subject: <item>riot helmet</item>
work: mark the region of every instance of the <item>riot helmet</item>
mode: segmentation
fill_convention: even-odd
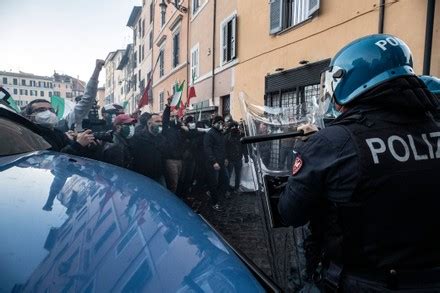
[[[414,75],[412,56],[410,49],[404,42],[395,36],[384,34],[376,34],[360,38],[350,43],[343,48],[332,58],[329,68],[321,74],[321,88],[319,100],[319,110],[321,115],[331,115],[334,110],[334,103],[341,105],[345,105],[350,103],[360,97],[361,95],[383,83],[402,76],[409,76]]]

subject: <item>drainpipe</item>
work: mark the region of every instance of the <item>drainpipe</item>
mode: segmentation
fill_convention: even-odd
[[[189,91],[188,91],[191,78],[192,80],[191,72],[190,53],[191,48],[189,47],[190,45],[190,35],[191,31],[190,24],[190,20],[191,10],[189,0],[187,5],[188,9],[186,16],[187,16],[187,57],[186,61],[187,67],[187,79],[186,77],[187,83],[187,100],[188,102],[188,97]]]
[[[383,34],[384,28],[384,24],[385,6],[385,0],[380,0],[379,13],[378,34]]]
[[[212,51],[212,77],[211,81],[212,81],[211,87],[212,91],[212,95],[211,97],[213,105],[215,101],[215,69],[216,49],[216,16],[217,4],[217,0],[214,0],[213,3],[214,7],[213,10],[214,14],[213,19],[213,28]]]
[[[425,34],[425,41],[424,56],[423,71],[423,75],[430,75],[431,57],[432,48],[433,30],[434,21],[435,5],[435,0],[428,0],[427,9],[426,27]]]

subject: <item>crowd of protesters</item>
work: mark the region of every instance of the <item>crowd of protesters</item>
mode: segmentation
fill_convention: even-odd
[[[230,116],[224,117],[212,114],[210,120],[196,121],[194,116],[179,117],[178,111],[170,107],[171,97],[162,113],[144,113],[138,116],[125,113],[123,107],[117,104],[104,105],[101,109],[101,117],[99,117],[96,101],[98,78],[104,64],[103,60],[97,60],[94,71],[83,96],[77,97],[75,108],[60,122],[49,100],[38,99],[31,102],[23,109],[22,114],[37,125],[41,134],[52,147],[51,150],[92,158],[125,168],[142,174],[160,183],[182,199],[187,200],[204,194],[208,195],[210,206],[217,211],[222,211],[221,201],[239,193],[240,179],[243,158],[248,163],[247,149],[239,142],[243,134],[243,126],[232,120]]]

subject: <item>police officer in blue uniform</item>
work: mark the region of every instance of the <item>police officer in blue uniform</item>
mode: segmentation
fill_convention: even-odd
[[[436,177],[440,167],[440,128],[435,114],[439,106],[438,100],[428,91],[425,85],[414,73],[410,49],[402,40],[390,35],[379,34],[361,38],[352,42],[339,51],[332,60],[329,69],[322,74],[320,105],[323,114],[335,109],[341,114],[330,125],[312,135],[305,141],[295,146],[296,157],[292,169],[292,174],[279,202],[279,212],[286,224],[298,227],[309,223],[315,240],[319,241],[319,255],[323,269],[321,274],[325,290],[344,292],[380,292],[397,289],[411,289],[427,292],[439,292],[440,288],[440,198],[440,180]],[[306,132],[310,131],[310,125],[303,128]]]

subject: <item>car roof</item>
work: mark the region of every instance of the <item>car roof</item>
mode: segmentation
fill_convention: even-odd
[[[118,291],[131,290],[176,292],[180,290],[225,291],[264,291],[260,285],[237,256],[199,216],[193,212],[174,195],[155,182],[143,176],[118,167],[91,160],[49,151],[41,151],[15,157],[0,166],[0,183],[2,187],[0,198],[0,232],[4,241],[0,242],[0,262],[7,271],[0,273],[0,288],[29,291],[43,291],[47,289],[55,291],[71,290]]]

